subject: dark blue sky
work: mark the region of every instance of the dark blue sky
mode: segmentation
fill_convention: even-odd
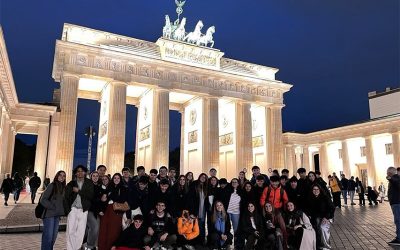
[[[339,0],[331,1],[309,0],[254,0],[250,1],[236,0],[187,0],[183,15],[189,19],[185,29],[192,30],[199,19],[203,20],[205,27],[216,25],[215,47],[224,52],[227,57],[273,67],[280,68],[277,79],[294,85],[291,91],[285,95],[285,107],[283,113],[283,127],[285,131],[309,132],[358,122],[369,118],[367,93],[374,90],[383,91],[386,86],[399,87],[400,56],[399,25],[400,4],[398,0]],[[59,86],[51,78],[55,41],[61,37],[63,23],[70,23],[155,42],[161,35],[164,22],[164,15],[168,14],[175,19],[175,4],[173,0],[155,0],[151,1],[125,0],[112,1],[94,0],[0,0],[0,21],[4,31],[10,61],[20,102],[45,102],[51,100],[53,88]],[[77,148],[82,149],[87,146],[87,140],[83,135],[84,127],[93,124],[97,127],[99,104],[94,101],[80,100],[78,109],[77,136]],[[129,106],[127,120],[127,138],[126,151],[131,151],[134,147],[134,141],[136,121],[136,109]],[[179,146],[180,126],[180,116],[175,112],[171,112],[171,147]]]

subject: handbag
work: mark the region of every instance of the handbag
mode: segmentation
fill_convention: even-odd
[[[113,209],[114,211],[125,212],[129,210],[130,210],[129,204],[125,201],[124,203],[120,203],[116,202],[113,203]]]
[[[40,201],[42,198],[44,192],[43,192],[35,209],[35,217],[38,218],[44,218],[45,214],[47,211],[47,209],[42,205]],[[53,195],[53,193],[51,193],[51,195],[50,195],[49,199],[50,201]]]

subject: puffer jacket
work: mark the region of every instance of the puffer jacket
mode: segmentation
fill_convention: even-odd
[[[195,238],[199,235],[199,227],[197,219],[194,219],[192,223],[191,220],[190,220],[184,217],[185,212],[188,213],[188,211],[186,210],[184,210],[181,217],[179,217],[177,222],[178,232],[179,235],[185,235],[185,237],[187,240],[191,240]]]
[[[281,190],[282,187],[279,187],[275,189],[271,186],[265,188],[260,199],[260,203],[261,207],[265,207],[264,206],[267,201],[268,189],[271,189],[268,199],[268,200],[274,207],[276,209],[284,208],[286,205],[288,201],[288,197],[287,196],[286,191],[283,190],[283,192]],[[283,193],[283,197],[281,197],[281,192],[282,194]]]

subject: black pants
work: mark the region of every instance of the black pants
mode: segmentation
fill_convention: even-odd
[[[252,250],[254,249],[259,250],[264,249],[264,237],[263,239],[262,234],[261,232],[259,237],[258,237],[253,234],[247,236],[246,239],[245,250]]]
[[[4,197],[5,203],[7,203],[9,198],[10,193],[8,192],[4,192]]]
[[[341,202],[340,198],[341,192],[334,192],[333,194],[332,192],[334,206],[337,207],[341,207]]]
[[[185,245],[189,245],[194,246],[200,244],[201,244],[200,239],[199,241],[200,237],[197,237],[191,240],[187,240],[183,235],[179,235],[178,233],[177,238],[177,246],[179,247],[183,247]]]
[[[365,205],[365,200],[364,193],[358,193],[359,197],[359,205]]]
[[[31,188],[31,201],[34,202],[36,197],[37,189],[39,188]]]

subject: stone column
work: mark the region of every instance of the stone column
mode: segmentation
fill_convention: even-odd
[[[11,173],[12,171],[13,160],[14,156],[15,140],[16,133],[14,128],[12,124],[11,125],[10,130],[8,134],[7,150],[7,154],[5,168],[5,172],[7,173]]]
[[[248,103],[236,103],[236,121],[235,125],[236,129],[236,172],[237,176],[243,168],[251,169],[253,164],[252,137],[252,122],[250,109],[251,105]]]
[[[136,169],[139,165],[138,163],[139,153],[139,135],[140,131],[139,126],[140,123],[139,123],[141,115],[140,113],[141,111],[139,103],[137,106],[136,104],[137,112],[137,117],[136,128],[135,145],[135,160],[134,158],[135,163],[135,167]],[[147,166],[148,168],[151,166]],[[145,171],[149,171],[148,169]]]
[[[219,165],[219,131],[218,108],[218,98],[203,98],[203,116],[202,133],[203,139],[202,143],[203,161],[203,172],[207,173],[211,167],[218,169]]]
[[[126,84],[119,82],[113,82],[109,83],[110,89],[109,93],[108,110],[108,116],[107,143],[106,166],[110,173],[120,172],[124,166],[125,148],[126,119]]]
[[[56,171],[61,170],[65,170],[67,177],[67,182],[72,179],[72,174],[74,155],[75,134],[76,128],[76,121],[78,98],[77,94],[78,94],[79,77],[74,75],[64,74],[61,83],[61,94],[60,107],[61,111],[59,125],[59,133],[58,137],[57,150]]]
[[[308,145],[304,145],[303,148],[303,158],[302,167],[303,167],[308,171],[312,171],[312,170],[309,157],[309,149]]]
[[[348,144],[347,140],[344,140],[341,142],[342,146],[342,157],[343,171],[346,177],[349,178],[350,178],[351,174],[350,163],[348,149]]]
[[[3,117],[3,123],[1,139],[1,145],[0,143],[1,148],[0,157],[0,167],[1,178],[4,178],[4,174],[8,173],[6,171],[8,146],[9,135],[11,132],[10,127],[11,125],[9,121],[8,122],[5,114]]]
[[[268,165],[266,169],[270,168],[275,169],[279,169],[283,168],[283,153],[282,130],[282,118],[281,111],[284,106],[283,104],[274,104],[266,108],[267,128],[267,153],[268,151],[267,160]]]
[[[321,176],[326,180],[328,175],[333,173],[331,173],[329,171],[329,164],[327,150],[327,145],[326,143],[322,143],[319,149],[319,161]]]
[[[151,143],[152,151],[151,149],[152,157],[152,166],[150,167],[158,168],[161,166],[168,166],[169,162],[169,93],[167,90],[159,89],[155,89],[153,93],[153,104],[152,123],[151,130],[152,128],[151,137]]]
[[[185,108],[182,108],[179,112],[181,115],[181,133],[180,150],[180,174],[184,174],[186,172],[184,168],[185,152],[185,114]]]
[[[47,125],[39,125],[36,149],[35,160],[34,171],[37,172],[42,181],[44,181],[46,169],[46,159],[48,147],[48,142],[49,126]]]
[[[295,149],[293,145],[286,145],[286,162],[285,166],[291,173],[292,171],[295,176],[297,169],[296,164],[295,153]]]
[[[394,161],[394,167],[400,167],[400,132],[394,132],[396,133],[392,133],[392,150]]]
[[[375,186],[377,182],[376,177],[376,172],[375,165],[374,152],[373,145],[372,136],[369,136],[365,137],[366,157],[368,168],[367,166],[368,176],[368,185],[373,187]]]

